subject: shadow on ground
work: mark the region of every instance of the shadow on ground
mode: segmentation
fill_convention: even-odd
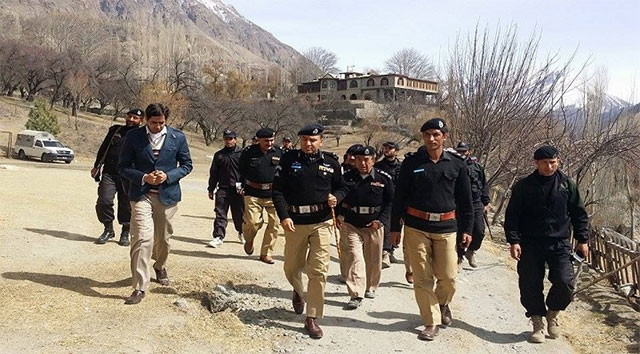
[[[4,279],[29,281],[50,287],[69,290],[85,296],[101,298],[125,300],[126,297],[115,295],[102,294],[93,288],[121,288],[131,286],[131,279],[128,278],[113,282],[102,282],[84,277],[78,277],[54,274],[50,274],[27,272],[6,272],[1,275]]]
[[[98,237],[90,237],[85,235],[58,230],[53,230],[33,228],[24,228],[24,230],[31,232],[54,237],[62,239],[74,241],[89,242],[94,242]]]

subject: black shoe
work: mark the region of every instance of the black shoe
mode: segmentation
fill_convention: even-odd
[[[105,229],[103,232],[95,242],[97,244],[104,244],[110,239],[115,237],[115,234],[113,230],[111,230]]]
[[[354,310],[358,308],[361,304],[363,299],[360,297],[355,297],[357,298],[353,298],[346,304],[345,309],[352,310]]]
[[[119,240],[118,243],[119,245],[124,246],[128,246],[130,245],[129,236],[129,231],[123,229]]]

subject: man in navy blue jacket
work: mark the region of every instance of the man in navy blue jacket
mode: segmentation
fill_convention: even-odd
[[[150,267],[151,259],[155,260],[154,267],[157,281],[163,285],[168,285],[169,281],[165,266],[170,249],[169,240],[173,232],[171,220],[177,211],[177,204],[181,199],[179,180],[191,172],[192,164],[185,136],[181,131],[165,126],[170,110],[161,104],[151,104],[146,109],[147,126],[130,131],[126,136],[119,159],[118,168],[120,175],[130,181],[129,197],[131,201],[131,264],[133,292],[124,304],[138,304],[143,298],[150,285]]]

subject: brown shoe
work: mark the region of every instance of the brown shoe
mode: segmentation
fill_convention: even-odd
[[[145,296],[145,292],[143,291],[138,290],[134,290],[130,296],[125,300],[125,304],[129,305],[136,304],[140,303]]]
[[[406,272],[405,275],[406,280],[409,284],[413,284],[414,283],[414,279],[413,274],[412,272]]]
[[[448,305],[439,305],[441,314],[441,321],[442,325],[446,327],[450,325],[452,321],[452,317],[450,309]]]
[[[304,325],[305,330],[309,333],[310,338],[317,339],[318,339],[322,338],[323,334],[323,332],[321,328],[317,325],[316,320],[316,319],[311,317],[307,317],[305,321],[305,327]]]
[[[292,302],[294,310],[296,314],[302,314],[304,311],[305,302],[303,298],[299,296],[295,290],[294,289],[293,295]]]
[[[418,335],[418,339],[426,341],[433,341],[436,336],[438,335],[439,331],[439,330],[438,326],[434,325],[428,325],[430,326],[426,326],[424,330]]]
[[[273,259],[268,255],[261,255],[259,259],[263,262],[269,264],[273,264],[275,263]]]
[[[245,253],[248,255],[252,255],[254,251],[253,242],[253,240],[250,241],[246,240],[243,246],[244,248]]]
[[[169,284],[169,280],[168,275],[166,269],[158,270],[154,268],[156,274],[156,278],[159,283],[164,286],[170,285]]]

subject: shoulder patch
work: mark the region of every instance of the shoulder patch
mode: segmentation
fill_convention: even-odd
[[[376,168],[375,169],[376,173],[378,173],[382,175],[388,177],[386,178],[392,179],[391,175],[390,175],[386,172],[380,169]]]
[[[449,155],[455,157],[460,160],[464,161],[464,157],[463,157],[456,152],[452,152],[447,150],[447,151],[444,152],[449,153]]]

